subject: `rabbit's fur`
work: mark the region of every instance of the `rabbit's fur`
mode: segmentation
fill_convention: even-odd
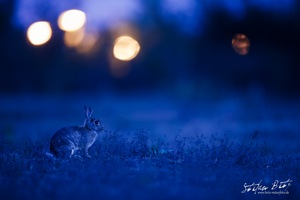
[[[75,156],[77,151],[83,152],[85,156],[90,157],[88,153],[88,149],[92,146],[96,139],[98,135],[103,129],[103,127],[100,120],[95,118],[90,118],[93,112],[92,108],[84,106],[85,112],[85,120],[83,126],[72,126],[64,127],[57,131],[52,137],[50,143],[50,151],[54,156],[59,157],[65,158]]]

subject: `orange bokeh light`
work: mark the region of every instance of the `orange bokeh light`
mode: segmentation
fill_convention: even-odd
[[[120,60],[125,61],[129,61],[136,57],[138,54],[140,50],[140,46],[138,42],[134,39],[132,37],[126,36],[120,36],[122,37],[118,37],[115,41],[113,51],[114,57]]]
[[[241,55],[247,55],[249,52],[250,45],[250,41],[249,40],[245,34],[237,34],[233,37],[232,42],[232,46],[235,51],[236,52]]]

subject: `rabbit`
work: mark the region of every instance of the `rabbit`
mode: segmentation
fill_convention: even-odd
[[[85,120],[83,126],[70,126],[64,127],[57,131],[52,137],[50,143],[50,151],[55,157],[62,158],[66,158],[76,156],[82,157],[76,154],[76,152],[79,151],[87,157],[91,158],[87,150],[92,146],[96,139],[99,133],[104,130],[104,128],[100,120],[95,118],[91,118],[92,112],[93,114],[93,109],[89,107],[84,106],[85,114]]]

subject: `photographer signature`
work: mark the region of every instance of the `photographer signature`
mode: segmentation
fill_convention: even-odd
[[[285,181],[283,181],[275,180],[272,184],[271,186],[266,186],[262,184],[262,179],[260,182],[256,183],[249,184],[245,183],[244,186],[244,190],[240,193],[245,193],[252,192],[255,194],[260,193],[269,194],[284,193],[288,194],[288,188],[291,187],[293,181],[289,179]]]

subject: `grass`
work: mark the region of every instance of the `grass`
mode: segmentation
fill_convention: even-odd
[[[49,146],[48,141],[38,142],[33,142],[29,139],[21,144],[12,142],[5,138],[1,138],[0,188],[1,194],[1,199],[255,199],[295,199],[299,198],[300,162],[299,155],[273,153],[259,137],[259,132],[255,132],[246,143],[237,143],[225,135],[206,137],[202,135],[197,135],[193,137],[185,137],[177,135],[169,141],[164,138],[153,138],[147,131],[137,130],[131,138],[119,132],[107,132],[104,137],[90,148],[91,159],[87,158],[57,159],[47,155]],[[292,178],[293,182],[289,189],[290,195],[257,195],[253,193],[241,194],[244,183],[257,183],[261,180],[266,185],[270,185],[276,180],[284,181]]]

